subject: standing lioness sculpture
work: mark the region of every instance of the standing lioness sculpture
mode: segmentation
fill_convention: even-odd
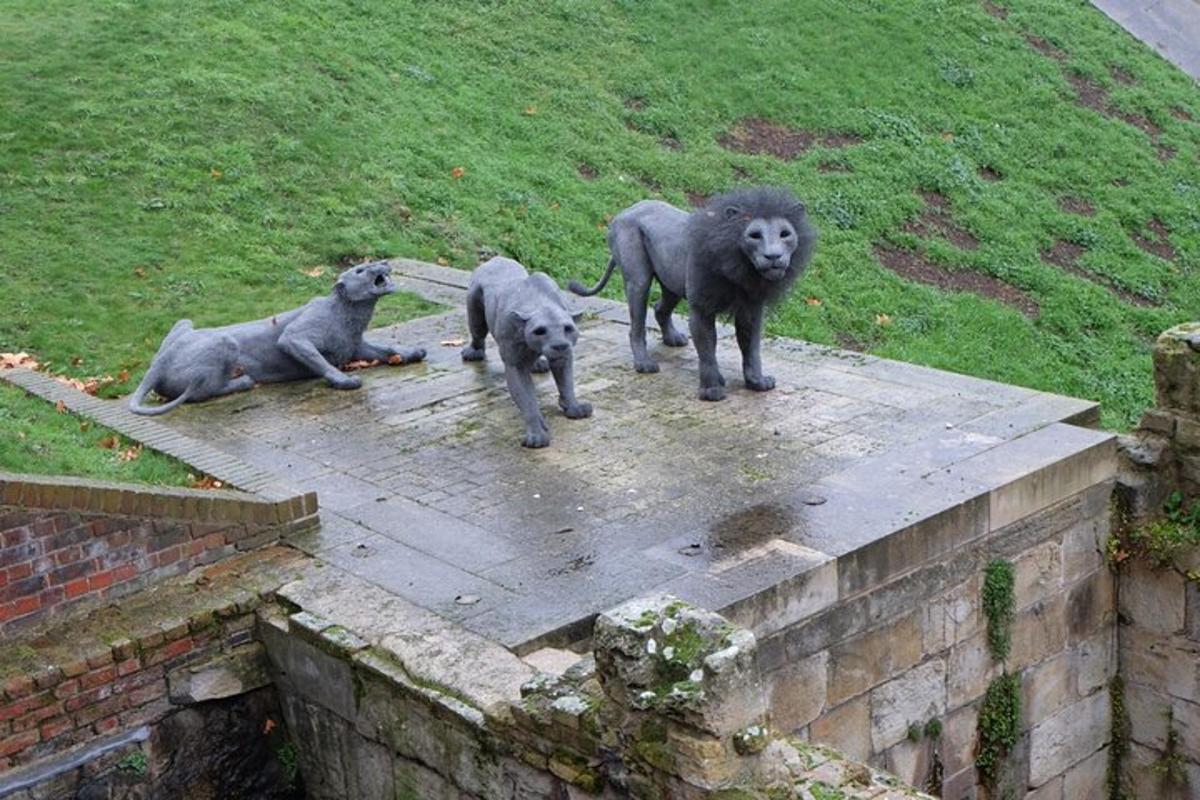
[[[300,308],[261,320],[208,329],[196,329],[188,319],[178,321],[167,335],[128,404],[132,412],[149,415],[165,413],[185,402],[197,402],[252,388],[255,384],[321,377],[338,390],[360,388],[361,378],[343,373],[340,367],[357,360],[408,363],[422,360],[427,352],[421,348],[400,348],[368,342],[363,337],[379,298],[396,291],[387,262],[374,262],[343,271],[329,296],[315,298]],[[151,390],[169,402],[150,407],[143,403]]]
[[[691,214],[660,201],[641,201],[614,217],[608,235],[611,256],[601,282],[590,289],[573,280],[568,286],[574,293],[587,296],[601,291],[619,264],[623,275],[630,319],[629,337],[636,371],[646,373],[658,372],[659,366],[647,353],[645,331],[646,308],[652,283],[657,280],[663,293],[654,310],[666,345],[683,346],[688,339],[673,326],[672,312],[682,298],[689,302],[689,327],[700,361],[700,399],[722,400],[725,382],[716,362],[716,315],[729,313],[733,318],[742,355],[744,382],[749,389],[763,392],[774,388],[774,378],[762,373],[760,347],[765,306],[782,299],[810,261],[817,234],[807,220],[805,205],[785,190],[759,187],[737,190],[716,197]]]
[[[575,399],[573,349],[578,339],[575,316],[566,307],[555,283],[544,273],[529,274],[519,262],[496,256],[478,267],[472,275],[467,292],[466,303],[470,342],[460,353],[464,361],[479,361],[485,358],[486,337],[490,331],[498,346],[504,365],[508,389],[524,420],[525,430],[521,442],[524,447],[539,448],[550,444],[548,425],[538,406],[532,372],[552,372],[559,394],[558,405],[569,419],[591,417],[592,405]]]

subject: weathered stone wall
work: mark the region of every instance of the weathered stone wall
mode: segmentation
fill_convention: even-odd
[[[1166,331],[1155,344],[1156,407],[1146,412],[1137,430],[1121,440],[1122,467],[1118,487],[1122,513],[1120,537],[1113,542],[1113,557],[1119,564],[1118,588],[1120,613],[1119,650],[1124,718],[1118,720],[1123,745],[1121,789],[1135,796],[1177,800],[1200,796],[1200,550],[1197,520],[1188,512],[1200,496],[1200,324],[1190,323]]]
[[[132,596],[60,628],[49,627],[0,648],[0,795],[24,800],[107,797],[194,797],[184,789],[237,783],[259,788],[244,795],[222,789],[212,797],[283,797],[292,795],[272,759],[262,757],[267,744],[285,741],[283,722],[270,683],[263,649],[256,639],[256,610],[304,559],[285,548],[268,548],[222,562]],[[245,777],[255,770],[268,772],[281,790],[273,795]]]
[[[922,537],[959,536],[965,543],[879,585],[869,585],[826,611],[768,639],[760,645],[773,724],[895,773],[902,779],[953,800],[985,796],[976,766],[980,705],[990,683],[1005,672],[1019,676],[1021,700],[1019,739],[1006,760],[1003,781],[1014,797],[1067,798],[1099,797],[1106,770],[1110,723],[1107,686],[1116,671],[1114,580],[1103,559],[1103,548],[1109,532],[1111,480],[1105,479],[1018,520],[974,537],[962,535],[971,521],[970,509],[923,531]],[[1013,564],[1015,609],[1011,630],[1011,652],[1001,661],[990,655],[982,603],[984,567],[997,558]]]
[[[194,568],[277,540],[282,531],[316,522],[316,498],[311,494],[276,502],[250,494],[114,484],[71,478],[40,477],[0,473],[0,642],[15,630],[56,618],[85,606],[115,599]]]

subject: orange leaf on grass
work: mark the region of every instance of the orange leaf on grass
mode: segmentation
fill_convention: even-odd
[[[100,439],[97,443],[98,446],[104,449],[116,450],[120,445],[119,436],[113,435]]]
[[[61,414],[67,411],[66,405],[64,401],[60,399],[56,402],[55,407],[57,412]]]
[[[819,298],[813,297],[808,297],[805,301],[807,305],[812,306],[821,306],[822,302]]]
[[[136,444],[120,452],[117,457],[120,462],[126,463],[137,459],[141,455],[142,449],[142,444]]]
[[[42,366],[31,356],[25,352],[17,353],[0,353],[0,369],[5,369],[21,367],[35,370]]]
[[[452,169],[451,174],[454,179],[458,179],[462,178],[465,174],[465,168],[458,166]]]
[[[300,270],[303,275],[314,278],[321,278],[325,273],[325,267],[320,265]]]

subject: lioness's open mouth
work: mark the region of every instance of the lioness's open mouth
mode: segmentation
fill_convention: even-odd
[[[377,287],[382,287],[386,285],[386,278],[382,273],[375,278],[374,285]]]

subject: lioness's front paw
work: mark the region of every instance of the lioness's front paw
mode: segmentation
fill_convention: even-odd
[[[350,390],[360,388],[362,384],[361,380],[358,376],[341,375],[329,378],[330,385],[334,388],[342,390]]]
[[[521,443],[523,447],[538,449],[549,445],[551,440],[548,432],[544,431],[527,431],[522,438]]]
[[[485,351],[483,347],[477,348],[469,346],[465,346],[460,352],[463,361],[473,362],[474,361],[482,361],[485,357]]]
[[[745,376],[745,384],[748,389],[760,392],[768,391],[774,389],[776,384],[773,376],[765,375],[756,378]]]
[[[544,356],[539,356],[534,362],[531,368],[531,372],[538,374],[542,374],[550,371],[550,365],[548,359]]]
[[[565,416],[570,419],[580,419],[590,417],[593,412],[593,408],[591,404],[587,402],[580,402],[578,401],[573,404],[563,404],[560,400],[560,407],[563,411]]]
[[[638,373],[649,374],[658,373],[660,369],[658,364],[652,360],[647,359],[639,361],[635,359],[635,369]]]
[[[725,390],[723,386],[719,386],[701,387],[699,391],[699,399],[706,401],[722,401],[725,397]]]

